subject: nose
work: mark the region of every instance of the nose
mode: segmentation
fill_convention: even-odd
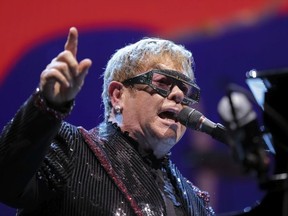
[[[172,88],[170,93],[167,98],[171,100],[174,100],[177,104],[182,102],[184,98],[185,95],[184,94],[182,90],[176,85],[175,84]]]

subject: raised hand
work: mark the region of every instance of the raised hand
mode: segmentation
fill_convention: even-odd
[[[51,62],[41,74],[40,79],[40,83],[39,88],[46,100],[53,105],[60,106],[65,103],[75,98],[81,89],[84,83],[84,80],[92,63],[91,59],[85,59],[78,63],[76,56],[77,52],[78,44],[78,32],[76,27],[70,28],[68,37],[63,51],[55,58]]]

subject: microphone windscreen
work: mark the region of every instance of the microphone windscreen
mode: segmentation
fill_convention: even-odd
[[[225,123],[228,124],[230,129],[234,129],[236,128],[236,124],[235,120],[238,122],[238,126],[242,126],[253,120],[257,117],[255,112],[253,109],[252,105],[245,95],[242,93],[236,92],[232,92],[230,97],[232,102],[235,113],[235,119],[234,118],[231,107],[229,99],[227,96],[223,97],[220,101],[218,105],[218,112]]]

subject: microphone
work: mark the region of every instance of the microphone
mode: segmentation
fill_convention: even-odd
[[[188,107],[184,107],[179,113],[177,118],[179,122],[185,126],[195,130],[198,131],[203,132],[209,135],[215,139],[225,144],[227,144],[226,128],[222,125],[218,123],[213,122],[207,118],[200,112],[195,109]]]

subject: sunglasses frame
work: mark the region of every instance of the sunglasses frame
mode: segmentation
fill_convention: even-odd
[[[122,82],[124,85],[145,84],[152,88],[155,91],[159,94],[164,97],[167,97],[171,92],[171,90],[166,90],[158,87],[152,83],[153,79],[153,74],[156,73],[169,77],[176,80],[176,81],[184,83],[191,87],[190,92],[192,92],[191,96],[184,95],[184,99],[181,103],[185,105],[188,105],[198,103],[200,99],[200,89],[198,85],[190,78],[182,73],[174,70],[153,69],[149,71],[148,71],[127,79]]]

